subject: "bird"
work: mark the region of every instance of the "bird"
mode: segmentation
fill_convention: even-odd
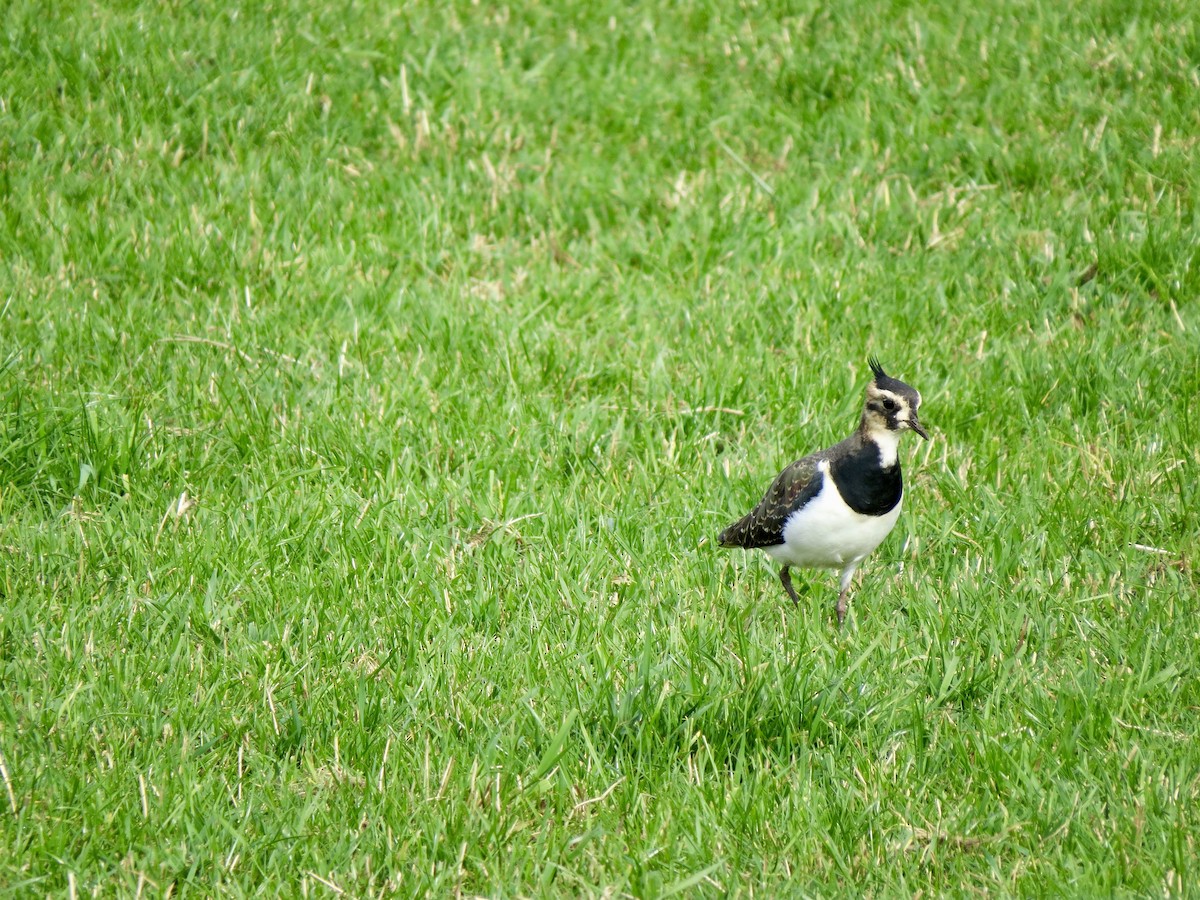
[[[746,515],[723,530],[718,537],[720,547],[762,549],[781,565],[780,580],[795,606],[800,602],[791,580],[790,567],[840,568],[840,592],[835,606],[839,628],[844,622],[851,579],[861,563],[889,534],[899,518],[904,493],[898,450],[901,433],[911,430],[927,441],[929,436],[917,417],[922,395],[908,384],[887,375],[876,357],[868,360],[874,378],[866,388],[863,412],[857,430],[841,442],[797,460],[781,471],[758,504]]]

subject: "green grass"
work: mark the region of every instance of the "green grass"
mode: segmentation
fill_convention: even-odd
[[[531,895],[1183,895],[1199,881],[1200,523],[1200,213],[1200,26],[1185,0],[1067,4],[749,3],[345,4],[15,3],[0,29],[0,887],[16,893]],[[716,549],[715,532],[749,507],[784,463],[844,436],[856,421],[870,353],[921,391],[932,443],[905,442],[908,497],[902,523],[860,574],[844,631],[833,625],[834,575],[804,576],[808,604],[793,610],[765,558]]]

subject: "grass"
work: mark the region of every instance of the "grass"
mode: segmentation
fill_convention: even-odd
[[[1066,4],[747,3],[347,4],[15,3],[0,26],[0,592],[0,885],[14,893],[533,895],[1184,895],[1198,882],[1198,503],[1200,30],[1183,0]],[[790,459],[845,436],[857,415],[870,352],[921,391],[932,443],[905,442],[908,501],[899,527],[862,570],[843,632],[833,626],[834,576],[805,575],[809,604],[793,611],[765,559],[716,549],[713,538]]]

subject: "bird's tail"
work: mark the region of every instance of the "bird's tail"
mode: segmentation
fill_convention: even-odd
[[[725,528],[718,536],[718,544],[723,547],[729,547],[729,548],[745,546],[745,539],[747,527],[747,520],[744,518]]]

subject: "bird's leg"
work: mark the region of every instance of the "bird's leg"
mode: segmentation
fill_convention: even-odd
[[[840,592],[836,606],[836,610],[839,627],[841,627],[844,621],[847,609],[847,599],[852,578],[859,561],[856,560],[852,562],[842,571],[839,584]]]
[[[781,568],[780,577],[781,581],[784,587],[796,607],[799,605],[799,598],[792,584],[790,573],[790,567],[786,565]]]

